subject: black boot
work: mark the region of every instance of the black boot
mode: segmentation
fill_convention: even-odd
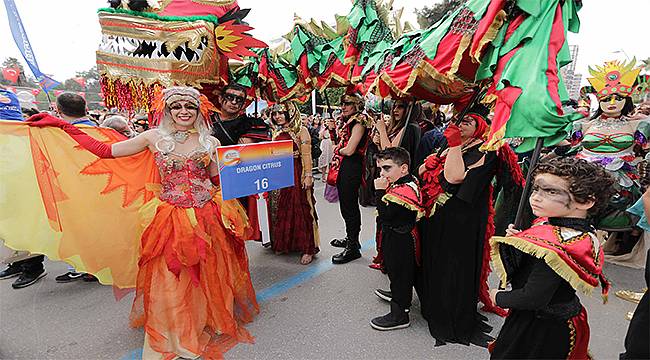
[[[346,237],[344,238],[336,238],[332,240],[331,239],[330,245],[334,247],[345,248],[348,241],[348,238]]]
[[[360,245],[358,240],[353,240],[348,238],[345,248],[341,253],[335,254],[332,258],[332,262],[335,264],[344,264],[359,258],[361,257],[360,249]]]
[[[410,326],[409,313],[408,309],[402,309],[399,305],[394,302],[391,302],[391,310],[389,314],[372,319],[370,323],[373,328],[377,330],[386,331],[399,329],[408,327]]]

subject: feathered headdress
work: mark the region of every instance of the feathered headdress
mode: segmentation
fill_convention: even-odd
[[[204,121],[208,127],[211,127],[210,113],[218,111],[216,107],[210,102],[206,96],[202,94],[197,90],[191,87],[170,87],[157,93],[152,107],[153,115],[153,125],[158,127],[164,115],[165,108],[174,102],[183,100],[193,103],[198,107]]]
[[[634,89],[634,84],[641,68],[634,68],[636,64],[636,60],[634,57],[629,63],[614,61],[605,62],[604,66],[596,66],[595,70],[589,67],[589,72],[593,77],[587,79],[595,89],[597,93],[598,98],[602,98],[614,94],[619,94],[625,96],[630,96]]]

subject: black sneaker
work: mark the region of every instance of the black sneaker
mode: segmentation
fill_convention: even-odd
[[[410,322],[409,317],[408,310],[404,310],[400,308],[397,304],[391,302],[391,312],[383,316],[377,317],[370,321],[371,327],[377,330],[383,331],[387,331],[400,329],[405,328],[410,326]]]
[[[330,245],[334,247],[343,248],[345,248],[347,244],[348,240],[348,238],[346,237],[344,238],[336,238],[332,240],[331,239]]]
[[[374,292],[375,295],[381,299],[387,301],[387,302],[391,302],[392,300],[392,293],[393,292],[380,289],[376,289]]]
[[[98,282],[98,278],[91,274],[85,273],[84,273],[82,277],[82,280],[85,282]]]
[[[0,279],[6,279],[14,277],[21,275],[23,271],[21,266],[13,265],[8,265],[7,268],[0,272]]]
[[[61,283],[66,283],[75,281],[82,280],[84,273],[72,272],[67,272],[67,273],[60,275],[55,278],[56,282]]]
[[[44,269],[39,272],[33,273],[22,273],[18,279],[12,283],[12,287],[15,289],[23,288],[32,285],[47,274],[47,273]]]

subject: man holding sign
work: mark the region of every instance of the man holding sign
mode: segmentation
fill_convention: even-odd
[[[240,85],[234,83],[225,86],[222,90],[219,96],[219,103],[220,113],[215,113],[213,117],[213,135],[220,141],[221,145],[247,144],[252,143],[271,140],[269,132],[269,127],[262,119],[245,116],[244,112],[246,101],[246,89]],[[250,223],[253,229],[252,239],[260,241],[262,237],[259,227],[257,204],[257,194],[265,191],[265,190],[254,192],[254,196],[249,196],[238,199],[247,210]],[[260,178],[260,189],[265,188]]]

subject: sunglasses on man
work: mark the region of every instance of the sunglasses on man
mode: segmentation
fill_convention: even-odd
[[[241,105],[244,103],[245,99],[244,97],[240,96],[230,93],[225,93],[223,96],[223,98],[227,101],[235,104],[236,105]]]

